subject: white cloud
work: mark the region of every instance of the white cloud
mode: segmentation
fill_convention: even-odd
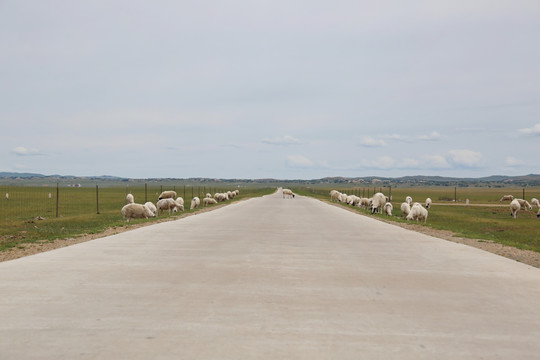
[[[448,152],[448,159],[454,164],[460,166],[474,168],[472,167],[477,167],[481,165],[482,155],[481,153],[475,152],[470,150],[462,149],[452,150]]]
[[[392,158],[388,156],[383,156],[373,160],[366,160],[362,161],[362,166],[368,168],[372,169],[385,170],[391,169],[396,167],[396,161]]]
[[[417,139],[425,141],[435,141],[440,139],[441,137],[441,136],[438,132],[434,131],[427,135],[422,135],[417,137]]]
[[[385,141],[372,138],[372,137],[365,136],[360,140],[359,145],[365,147],[383,147],[387,145]]]
[[[272,138],[265,138],[261,140],[262,142],[267,144],[284,146],[300,144],[301,143],[299,139],[293,137],[288,135],[285,135],[287,136]]]
[[[12,148],[12,153],[13,153],[18,156],[30,156],[43,155],[38,149],[32,148],[28,148],[20,146],[13,149]]]
[[[506,157],[505,161],[505,165],[510,166],[516,166],[521,165],[524,163],[523,161],[518,159],[514,157],[508,156],[510,157]]]
[[[449,168],[450,166],[447,160],[444,156],[438,155],[427,155],[423,157],[425,165],[425,167],[438,169]]]
[[[287,164],[292,167],[312,167],[316,164],[313,161],[302,155],[291,155],[287,156]]]
[[[531,128],[527,128],[519,129],[519,133],[520,132],[527,135],[540,136],[540,124],[536,124]]]

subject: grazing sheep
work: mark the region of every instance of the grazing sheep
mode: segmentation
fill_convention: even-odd
[[[284,189],[282,190],[283,198],[294,198],[295,196],[295,194],[289,189]]]
[[[121,210],[122,215],[128,223],[131,219],[140,218],[144,218],[155,217],[154,213],[146,206],[141,204],[131,203],[133,204],[128,204],[124,206]]]
[[[345,202],[346,204],[347,196],[349,196],[345,193],[341,193],[339,197],[339,202]]]
[[[403,217],[407,217],[409,214],[411,210],[410,204],[407,202],[403,202],[400,207]]]
[[[341,193],[340,192],[336,190],[332,190],[330,193],[332,203],[334,201],[339,202],[340,197]]]
[[[181,197],[177,197],[176,202],[181,205],[184,205],[184,199]]]
[[[540,203],[538,199],[537,198],[532,198],[531,201],[530,205],[531,204],[532,206],[536,206],[536,207],[540,208]]]
[[[207,197],[203,199],[203,205],[205,206],[215,204],[217,204],[217,202],[214,198],[210,197]]]
[[[214,199],[218,202],[222,202],[228,200],[228,195],[225,193],[217,193],[214,195]]]
[[[383,206],[385,212],[387,216],[392,216],[393,205],[389,202],[387,202],[386,204],[385,202],[384,208]]]
[[[527,210],[532,210],[532,205],[527,201],[523,199],[516,199],[520,204],[521,208],[525,209],[523,210],[529,209]]]
[[[5,199],[8,200],[9,200],[9,193],[6,193],[5,195]]]
[[[517,218],[517,214],[521,208],[520,201],[519,203],[518,199],[513,199],[510,204],[511,216],[515,219]]]
[[[428,211],[418,203],[415,203],[411,208],[411,212],[407,215],[406,219],[409,220],[415,220],[419,221],[420,220],[424,220],[424,223],[427,223]]]
[[[200,199],[198,197],[194,197],[191,202],[191,204],[190,209],[192,210],[198,207],[199,207],[200,203]]]
[[[429,209],[430,205],[431,207],[432,202],[431,198],[428,197],[426,200],[425,204],[425,208],[428,209]]]
[[[130,193],[126,195],[126,204],[129,204],[134,203],[134,196]]]
[[[358,206],[358,205],[360,202],[361,198],[355,195],[349,195],[347,199],[347,204],[354,206]]]
[[[175,212],[179,210],[183,211],[185,207],[181,204],[177,203],[174,199],[170,198],[166,198],[158,201],[156,204],[157,209],[159,214],[161,214],[164,210],[168,210],[168,213],[171,214],[171,211]]]
[[[370,205],[372,214],[376,212],[383,214],[382,213],[382,209],[384,205],[387,201],[386,200],[386,196],[379,192],[375,194],[374,194],[372,200],[371,198]]]
[[[507,201],[511,201],[515,198],[514,197],[513,195],[503,195],[505,196],[501,197],[500,202]]]
[[[157,214],[157,209],[155,205],[151,202],[146,202],[144,205],[151,210],[155,217]]]
[[[211,194],[209,193],[208,192],[205,196],[205,198],[212,198]]]
[[[371,199],[362,197],[361,199],[360,197],[360,201],[358,205],[358,206],[365,209],[368,209],[370,205],[370,200]]]
[[[411,196],[407,196],[405,200],[405,201],[409,206],[410,207],[412,203],[412,201],[413,201]]]
[[[164,191],[159,195],[158,200],[169,198],[174,199],[176,196],[177,198],[177,193],[174,191]]]

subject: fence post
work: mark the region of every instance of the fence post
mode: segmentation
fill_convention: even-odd
[[[455,187],[454,200],[454,202],[457,202],[457,187]]]
[[[147,199],[147,183],[145,183],[145,204],[148,200]]]
[[[525,199],[525,188],[522,189],[523,193],[522,199],[526,200]]]
[[[59,215],[59,184],[57,181],[56,192],[56,216],[58,219]]]
[[[96,214],[100,214],[99,207],[99,188],[97,184],[96,185],[96,212],[97,210]]]

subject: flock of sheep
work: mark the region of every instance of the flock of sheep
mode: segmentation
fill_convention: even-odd
[[[536,198],[532,198],[530,203],[523,199],[514,198],[514,195],[504,195],[500,200],[500,202],[506,201],[510,201],[511,216],[515,219],[517,218],[517,213],[522,209],[531,211],[534,205],[539,208],[537,215],[538,218],[540,218],[540,201]]]
[[[159,195],[157,203],[147,202],[144,204],[138,204],[134,202],[134,197],[131,193],[126,196],[126,204],[121,210],[122,215],[128,223],[130,219],[141,218],[146,218],[155,217],[167,210],[170,215],[173,212],[184,211],[184,199],[181,197],[177,197],[177,192],[170,190],[168,191],[164,191]],[[236,190],[223,193],[217,193],[213,196],[208,192],[202,202],[204,206],[215,204],[235,198],[239,194],[239,190]],[[190,208],[192,210],[199,207],[201,203],[200,197],[193,197],[191,201]]]
[[[348,195],[333,189],[330,193],[331,201],[341,202],[350,205],[370,210],[372,214],[376,212],[382,214],[384,210],[384,213],[389,216],[392,216],[393,205],[390,203],[389,198],[380,192],[376,193],[370,198],[365,198],[352,195]],[[413,203],[412,198],[413,197],[407,196],[405,200],[401,205],[401,211],[403,216],[408,220],[427,221],[428,213],[428,209],[431,205],[433,201],[428,197],[425,202],[425,207],[417,202]]]

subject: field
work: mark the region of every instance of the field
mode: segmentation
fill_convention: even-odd
[[[536,218],[537,208],[532,211],[520,211],[516,220],[510,217],[509,202],[500,203],[499,199],[507,193],[521,198],[525,190],[525,197],[529,202],[532,197],[540,198],[540,187],[521,189],[523,188],[485,188],[469,187],[465,188],[443,187],[421,188],[414,188],[391,188],[393,211],[392,221],[399,222],[408,222],[401,217],[400,205],[408,195],[417,201],[423,204],[426,198],[430,197],[434,203],[430,209],[428,219],[425,226],[441,230],[448,230],[461,237],[489,240],[521,249],[540,252],[540,219]],[[329,192],[333,189],[349,194],[354,194],[361,196],[373,195],[374,191],[382,191],[387,197],[390,193],[390,188],[345,188],[299,187],[292,190],[299,194],[310,196],[323,200],[330,200]],[[358,212],[369,214],[365,209],[353,208]],[[388,219],[386,215],[377,214],[372,216]],[[468,198],[470,205],[465,205]],[[351,207],[344,204],[340,206]]]
[[[193,196],[203,197],[208,192],[212,194],[238,188],[231,185],[210,186],[206,185],[175,185],[168,183],[164,185],[152,184],[138,184],[126,185],[118,183],[113,186],[86,186],[78,187],[54,184],[47,186],[0,186],[0,252],[30,243],[48,241],[99,233],[111,227],[128,227],[142,223],[153,222],[166,217],[178,217],[180,213],[168,215],[166,212],[157,218],[133,220],[127,225],[120,212],[125,203],[126,193],[132,193],[137,203],[151,201],[155,203],[162,190],[176,190],[178,195],[184,198],[186,206],[185,213],[200,211],[200,209],[189,210],[190,201]],[[253,187],[239,187],[240,195],[230,202],[271,193],[276,188],[251,186]]]

